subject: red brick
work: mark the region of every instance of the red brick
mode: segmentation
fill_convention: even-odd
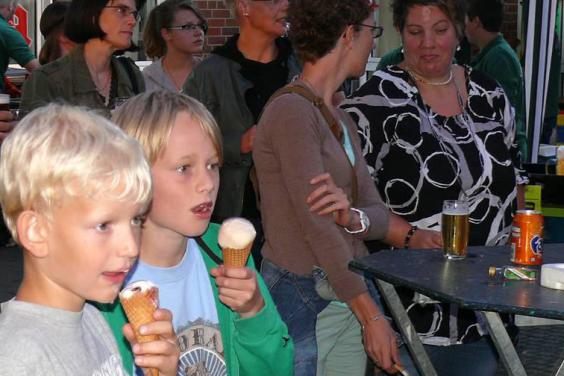
[[[228,10],[224,9],[215,9],[211,11],[211,13],[213,18],[229,18],[230,16],[230,14]]]
[[[239,29],[235,27],[225,27],[221,29],[221,34],[225,36],[230,36],[234,35],[234,34],[239,32]]]
[[[222,28],[219,28],[215,27],[213,28],[209,28],[208,31],[207,35],[210,36],[218,36],[223,34]]]
[[[226,25],[226,20],[224,19],[217,19],[213,18],[215,19],[208,19],[207,21],[210,27],[220,27]]]
[[[223,36],[211,36],[213,37],[209,37],[207,41],[208,41],[208,45],[215,45],[213,46],[224,44],[227,38]]]
[[[203,16],[203,17],[207,19],[212,18],[212,10],[204,9],[202,9],[200,10]]]
[[[194,2],[194,4],[195,6],[200,9],[204,9],[208,7],[208,1],[207,1],[198,0]]]

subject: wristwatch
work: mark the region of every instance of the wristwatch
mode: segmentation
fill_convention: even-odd
[[[358,213],[360,219],[361,227],[359,230],[350,230],[345,227],[344,230],[351,234],[356,234],[365,232],[370,226],[370,221],[368,217],[365,213],[364,211],[354,208],[349,208],[354,212]]]

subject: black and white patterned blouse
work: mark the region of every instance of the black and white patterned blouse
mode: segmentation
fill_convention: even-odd
[[[437,114],[423,102],[417,87],[407,72],[395,65],[379,71],[349,99],[344,102],[343,106],[357,122],[364,153],[372,176],[383,198],[391,210],[411,223],[423,228],[440,230],[442,202],[449,199],[467,199],[471,209],[471,220],[470,245],[491,245],[504,243],[507,238],[512,218],[512,205],[516,196],[516,184],[523,184],[527,181],[524,172],[516,167],[519,163],[518,149],[514,143],[515,127],[513,110],[501,87],[494,81],[479,72],[466,68],[468,97],[465,112],[459,115],[448,117]]]
[[[464,113],[449,117],[439,115],[424,103],[415,83],[409,74],[398,66],[390,66],[378,72],[349,99],[341,105],[357,122],[363,149],[370,171],[383,199],[392,211],[418,227],[440,231],[442,202],[449,199],[467,199],[470,209],[470,245],[495,245],[507,243],[516,196],[516,185],[528,182],[525,173],[520,168],[518,150],[514,142],[515,128],[514,111],[502,89],[496,82],[481,73],[465,67],[468,97]],[[455,307],[445,305],[415,306],[411,300],[414,295],[399,294],[410,311],[410,315],[424,343],[444,343],[439,337],[454,343],[475,339],[481,331],[476,324],[476,318],[471,311],[454,312]],[[449,331],[448,324],[451,313],[459,317],[458,331]]]

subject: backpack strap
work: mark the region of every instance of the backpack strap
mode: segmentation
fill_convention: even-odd
[[[195,237],[194,239],[203,251],[218,265],[219,265],[223,264],[223,260],[216,255],[204,241],[201,237]]]
[[[342,128],[322,98],[314,94],[309,88],[293,84],[291,84],[283,87],[275,92],[270,98],[265,108],[275,99],[285,94],[290,94],[292,93],[300,95],[310,101],[321,113],[335,138],[336,138],[342,150],[345,154],[345,156],[351,168],[352,198],[352,206],[357,202],[358,196],[358,180],[355,169],[346,152],[344,145],[344,140]]]

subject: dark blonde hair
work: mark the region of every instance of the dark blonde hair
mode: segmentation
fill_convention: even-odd
[[[141,145],[147,159],[152,166],[162,154],[168,143],[176,117],[181,112],[186,112],[201,128],[210,138],[218,156],[220,164],[223,160],[221,132],[214,118],[204,105],[195,99],[182,94],[166,90],[142,93],[129,99],[113,113],[112,119],[124,132],[137,140]]]
[[[149,58],[159,58],[165,55],[167,51],[166,43],[161,34],[161,30],[172,26],[175,14],[180,10],[187,10],[193,12],[202,23],[206,23],[206,20],[197,8],[192,5],[191,1],[187,0],[166,0],[151,11],[148,17],[146,25],[143,34],[143,39],[146,53]]]

